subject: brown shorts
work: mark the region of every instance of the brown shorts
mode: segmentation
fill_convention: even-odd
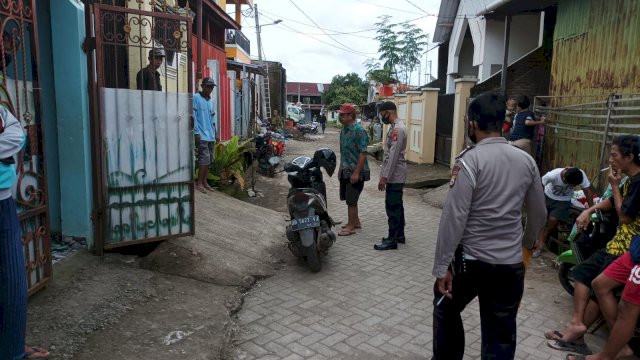
[[[352,184],[348,178],[346,179],[340,179],[340,200],[345,201],[348,206],[353,206],[357,205],[359,197],[364,187],[364,181],[359,181]]]

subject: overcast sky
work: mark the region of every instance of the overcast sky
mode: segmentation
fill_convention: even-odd
[[[287,81],[330,83],[333,76],[355,72],[363,77],[366,72],[363,62],[369,57],[378,58],[377,50],[378,44],[374,27],[378,16],[385,15],[392,16],[391,22],[398,23],[411,20],[432,38],[435,27],[440,0],[399,0],[395,1],[381,0],[270,0],[266,1],[254,0],[259,12],[259,20],[261,25],[272,23],[277,19],[283,19],[282,23],[276,25],[262,26],[261,31],[262,44],[264,57],[268,60],[281,62],[287,71]],[[251,40],[251,55],[257,57],[257,44],[254,14],[244,5],[244,16],[242,20],[242,32]],[[434,77],[437,73],[437,48],[426,54],[432,62],[431,72]],[[423,54],[421,84],[425,84],[425,60]],[[418,73],[413,75],[412,85],[418,85]],[[228,6],[227,11],[233,13],[233,6]],[[433,48],[432,43],[426,49]]]

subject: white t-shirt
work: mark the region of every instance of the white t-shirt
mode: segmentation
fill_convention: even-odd
[[[542,178],[542,182],[544,186],[544,193],[550,198],[559,201],[571,201],[574,192],[574,188],[572,185],[564,183],[561,177],[561,172],[566,168],[557,168],[545,174]],[[582,189],[592,186],[586,174],[580,169],[583,175],[583,180],[580,185]]]

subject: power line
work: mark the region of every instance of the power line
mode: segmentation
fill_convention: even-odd
[[[397,11],[406,13],[415,14],[415,12],[413,11],[404,10],[377,4],[368,2],[361,0],[356,0],[356,1],[373,6]]]
[[[357,52],[351,49],[342,47],[336,45],[316,38],[309,34],[300,31],[287,25],[281,23],[277,25],[281,28],[281,29],[299,34],[310,38],[316,41],[327,45],[337,49],[370,59],[377,59],[368,55],[377,55],[377,53],[366,54],[366,53]],[[263,15],[271,20],[273,20],[268,15]]]
[[[375,37],[370,36],[358,35],[356,34],[361,32],[363,31],[353,32],[338,32],[330,34],[322,33],[310,33],[298,30],[290,30],[282,28],[284,29],[282,30],[292,31],[298,33],[303,33],[308,35],[317,36],[339,35],[346,35],[356,37],[364,38],[368,39],[375,40]],[[275,21],[275,19],[268,15],[262,13],[262,11],[261,10],[261,15],[269,19],[270,20]]]
[[[293,5],[319,29],[324,33],[328,35],[331,39],[340,45],[346,48],[348,48],[349,47],[339,41],[331,35],[327,34],[326,31],[322,28],[308,15],[292,0],[289,0]],[[353,51],[365,55],[371,55],[366,53],[355,50],[351,50]]]
[[[415,7],[426,14],[431,15],[433,15],[429,13],[424,10],[420,7],[413,3],[413,2],[409,0],[404,0]]]

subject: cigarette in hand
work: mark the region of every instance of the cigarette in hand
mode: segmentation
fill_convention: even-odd
[[[439,306],[446,296],[449,292],[447,289],[444,294],[441,297],[436,304],[436,307]]]

